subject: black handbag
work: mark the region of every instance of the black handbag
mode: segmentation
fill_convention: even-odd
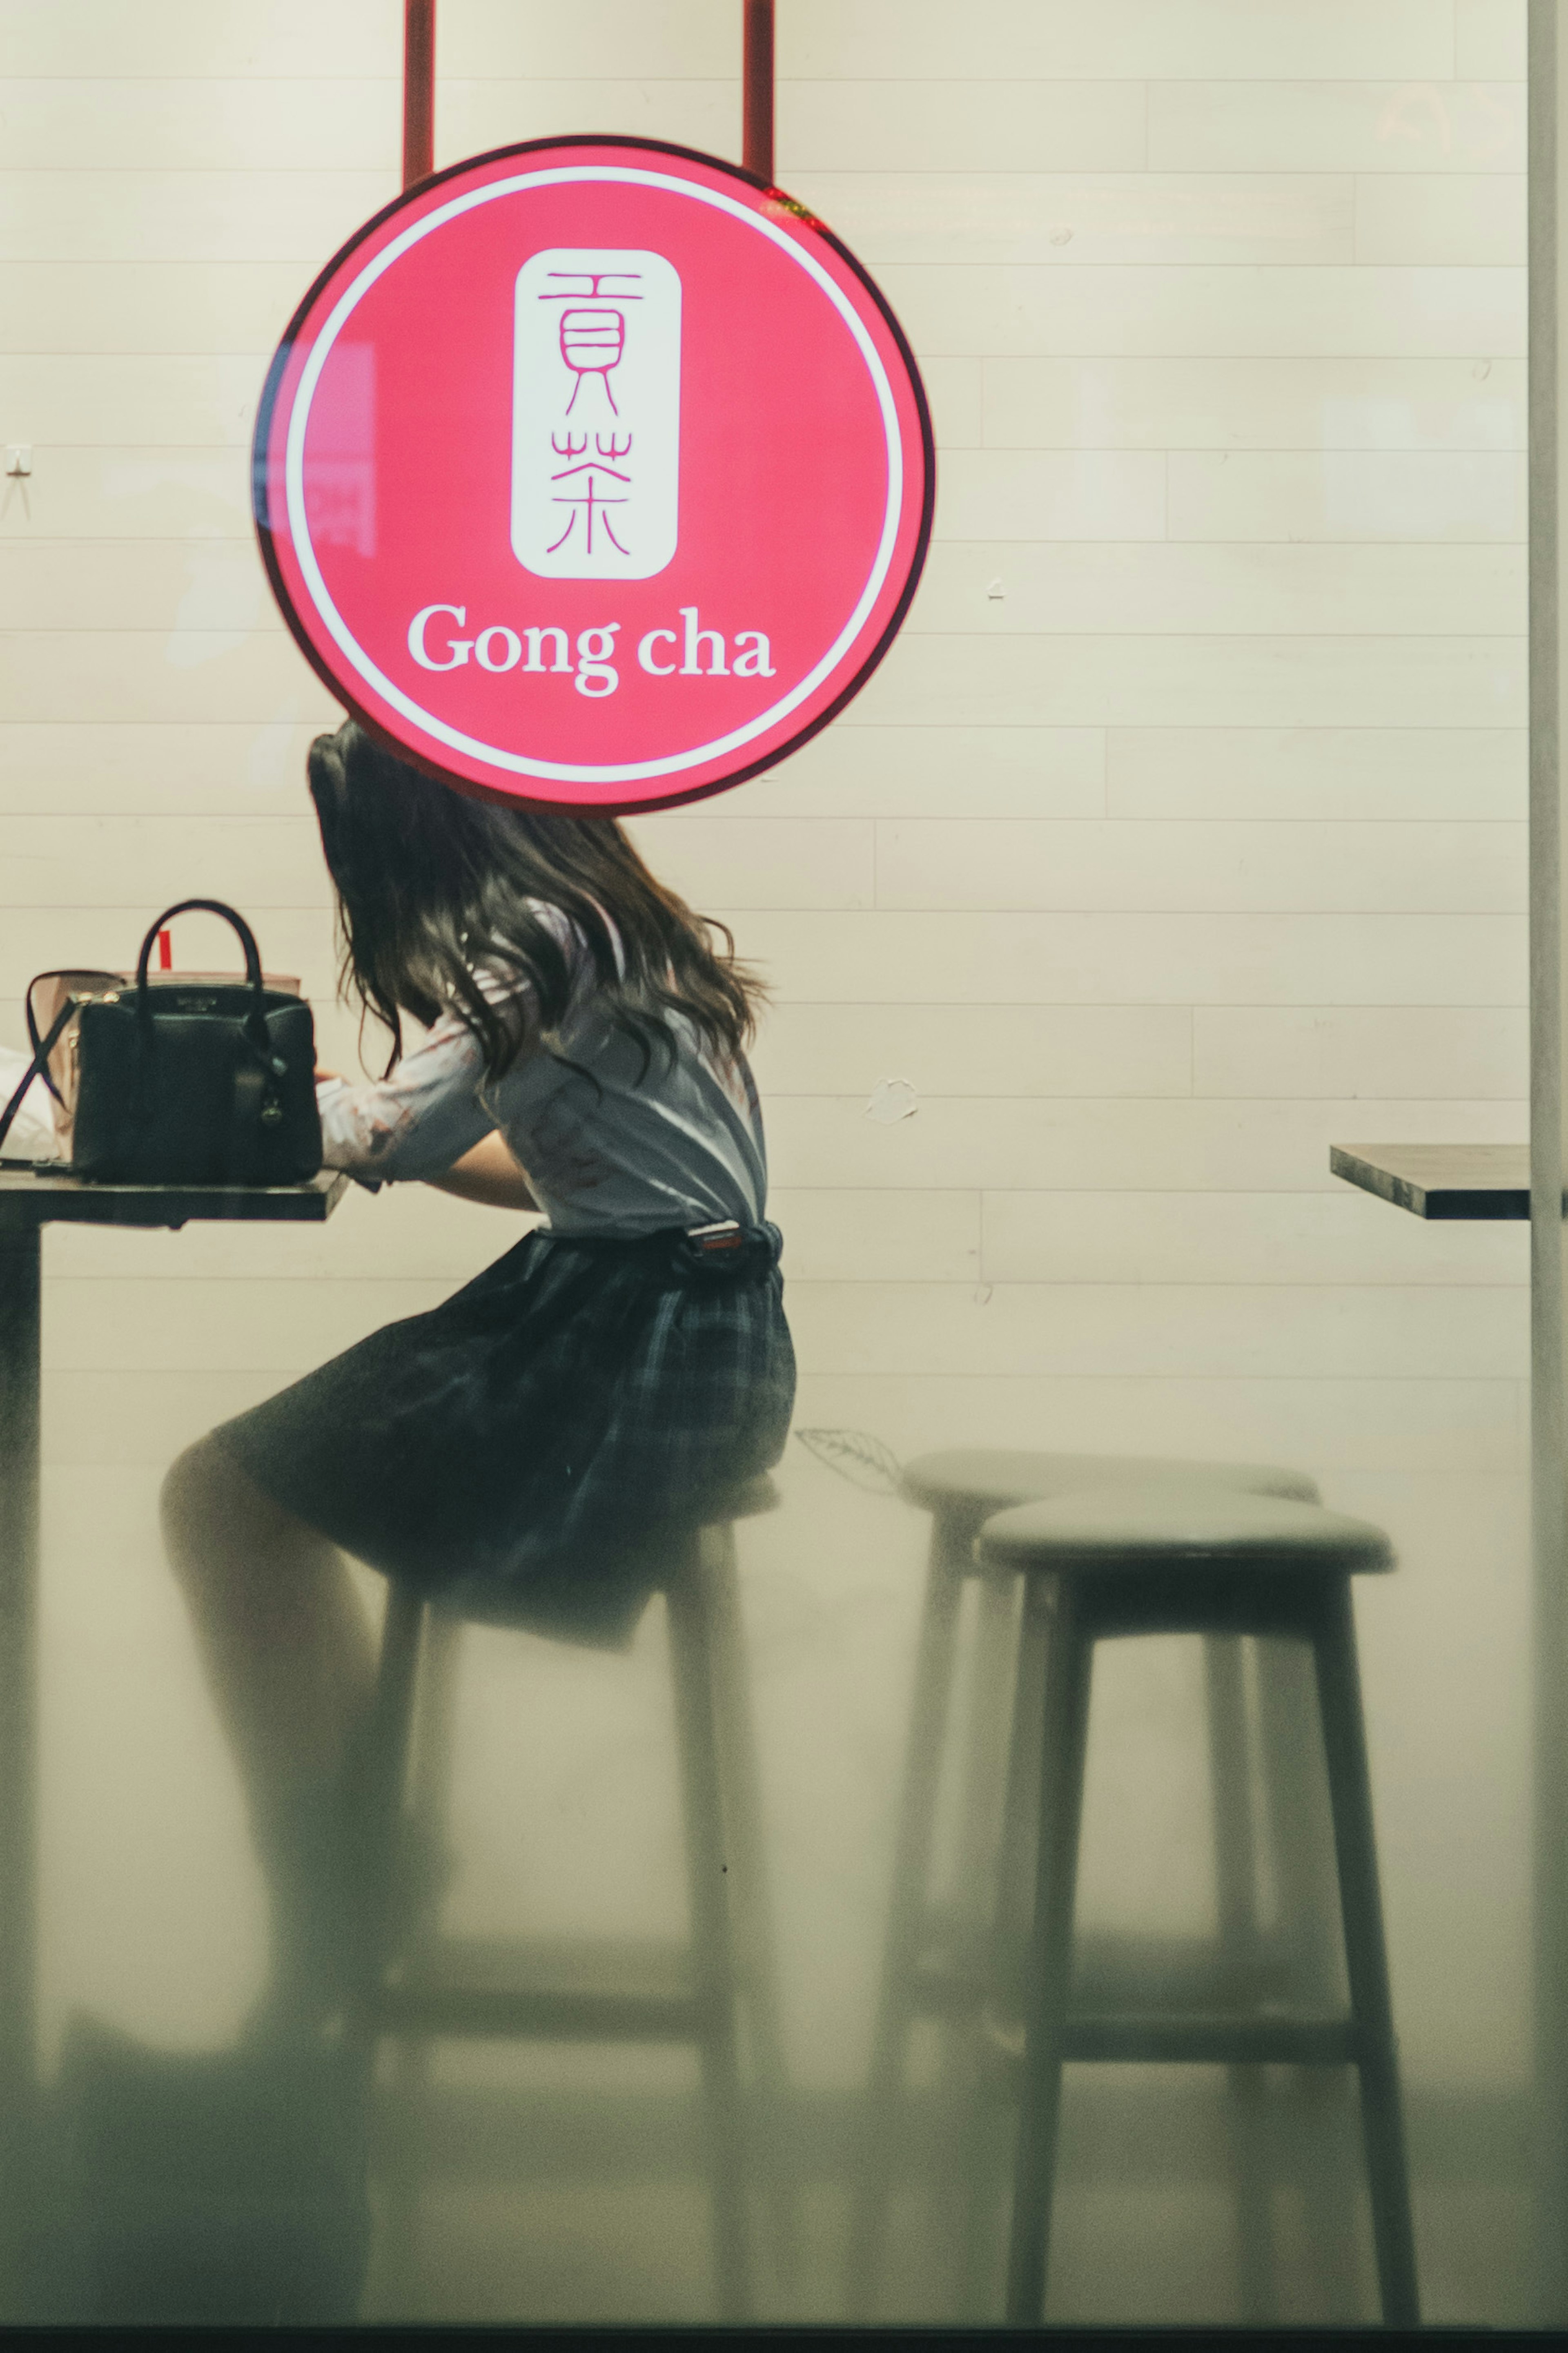
[[[58,1093],[49,1058],[74,1023],[75,1071],[71,1158],[68,1172],[97,1181],[165,1186],[281,1186],[314,1176],[322,1162],[315,1091],[313,1021],[308,1003],[266,985],[256,939],[242,916],[221,902],[194,898],[169,908],[154,921],[142,943],[133,987],[68,991],[47,1030],[33,1037],[33,1062],[0,1118],[0,1145],[36,1076]],[[245,949],[245,981],[197,977],[149,979],[150,958],[158,932],[176,915],[194,909],[213,913],[231,924]]]

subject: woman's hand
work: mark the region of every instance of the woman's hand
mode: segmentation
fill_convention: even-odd
[[[426,1180],[438,1189],[478,1203],[516,1210],[536,1210],[540,1206],[532,1194],[526,1174],[514,1158],[500,1131],[492,1131],[441,1176]]]
[[[342,1074],[317,1065],[312,1075],[317,1082],[342,1079]]]

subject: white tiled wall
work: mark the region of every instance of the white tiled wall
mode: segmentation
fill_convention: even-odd
[[[1387,1518],[1406,1566],[1362,1611],[1407,2057],[1417,2076],[1511,2081],[1522,2064],[1523,1231],[1416,1226],[1329,1177],[1331,1138],[1514,1138],[1524,1134],[1522,0],[779,0],[778,174],[876,269],[916,344],[938,420],[941,497],[928,575],[901,642],[845,719],[773,778],[635,828],[653,860],[769,969],[777,999],[760,1053],[803,1368],[802,1419],[870,1428],[900,1449],[961,1440],[1265,1454],[1310,1466],[1336,1501]],[[0,1035],[33,968],[126,955],[155,906],[197,888],[230,893],[257,916],[270,959],[329,997],[329,913],[300,783],[304,743],[333,712],[272,615],[247,522],[247,433],[271,340],[333,243],[396,187],[401,13],[394,0],[0,0],[0,439],[36,445],[31,482],[0,486]],[[191,1807],[183,1759],[216,1754],[185,1663],[174,1749],[150,1748],[126,1669],[185,1654],[151,1553],[155,1467],[182,1439],[376,1323],[435,1299],[497,1246],[493,1221],[437,1199],[353,1204],[327,1235],[59,1236],[49,1245],[57,1933],[62,1984],[109,2000],[104,1887],[136,1912],[148,1968],[131,2009],[175,2031],[153,1984],[156,1923],[105,1858],[136,1826],[104,1796],[110,1741],[141,1758],[137,1804],[185,1806],[193,1852],[231,1874],[232,1820]],[[738,152],[739,9],[731,0],[440,0],[437,159],[550,131],[598,127]],[[791,1556],[785,1514],[756,1589],[778,1802],[798,1853],[884,1837],[913,1622],[918,1530],[884,1519],[886,1559],[849,1558],[825,1515]],[[838,2066],[854,2065],[880,1886],[847,1847],[834,1866],[844,1933],[797,1926],[801,2000]],[[865,1724],[792,1746],[798,1667],[801,1594],[875,1684]],[[174,1864],[160,1894],[205,1956],[183,2025],[227,2015],[255,1923],[213,1927]],[[882,1077],[911,1083],[915,1114],[881,1125],[866,1109]]]

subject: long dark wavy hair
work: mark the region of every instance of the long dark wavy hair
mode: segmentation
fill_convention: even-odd
[[[566,913],[587,947],[602,1012],[642,1050],[644,1077],[656,1055],[671,1060],[677,1048],[670,1017],[682,1015],[711,1052],[729,1060],[749,1043],[763,991],[756,976],[735,958],[732,935],[722,923],[697,914],[651,874],[617,822],[606,817],[549,813],[474,800],[436,782],[385,751],[352,720],[311,743],[307,770],[340,917],[342,990],[390,1031],[389,1072],[403,1053],[403,1014],[426,1025],[455,1012],[479,1040],[488,1077],[500,1076],[535,1037],[525,996],[487,997],[475,975],[513,976],[533,991],[539,1034],[547,1045],[567,1009],[573,974],[567,953],[536,909],[540,902]]]

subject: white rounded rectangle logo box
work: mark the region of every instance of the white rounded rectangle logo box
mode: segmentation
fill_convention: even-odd
[[[638,580],[657,575],[675,556],[679,534],[681,288],[679,273],[666,258],[648,250],[556,248],[536,252],[518,273],[515,300],[511,544],[519,562],[535,575],[551,578]]]

